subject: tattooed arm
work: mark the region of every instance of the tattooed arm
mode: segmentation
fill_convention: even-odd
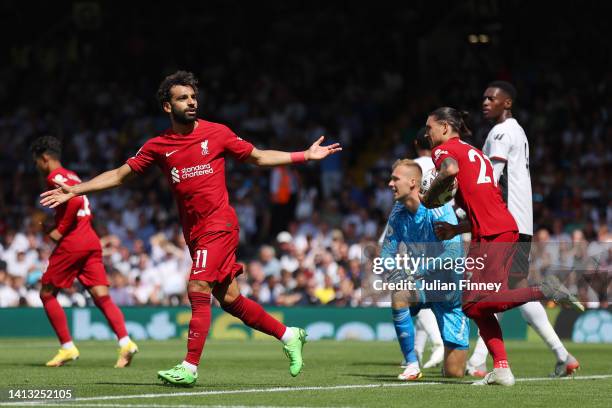
[[[434,208],[442,205],[445,203],[439,203],[437,199],[443,192],[451,188],[459,171],[459,169],[457,161],[450,157],[446,157],[442,162],[437,176],[432,183],[430,188],[425,195],[421,195],[421,201],[424,206],[428,208]]]

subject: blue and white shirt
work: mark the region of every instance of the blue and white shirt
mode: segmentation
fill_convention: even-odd
[[[407,254],[411,257],[451,259],[463,258],[460,234],[447,241],[440,241],[436,236],[434,230],[434,222],[445,222],[456,225],[458,221],[451,205],[447,203],[444,206],[432,209],[428,209],[421,204],[414,214],[401,203],[395,203],[390,215],[381,244],[381,258],[395,258],[396,254]],[[442,271],[430,268],[422,263],[414,272],[416,278],[430,277],[434,274],[439,275]],[[453,272],[456,276],[448,276],[453,280],[461,276]]]

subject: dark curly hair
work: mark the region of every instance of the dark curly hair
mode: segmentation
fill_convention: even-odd
[[[186,71],[182,71],[180,70],[170,75],[166,76],[159,86],[157,93],[157,98],[160,106],[163,106],[164,102],[168,102],[171,100],[171,96],[170,91],[172,87],[177,85],[186,86],[191,86],[197,96],[198,92],[198,81],[195,77],[193,73]]]
[[[471,136],[472,132],[468,127],[466,123],[469,116],[468,112],[464,111],[460,111],[454,108],[450,107],[442,107],[437,109],[429,114],[434,117],[436,121],[441,122],[447,122],[462,138]]]
[[[61,144],[60,140],[52,136],[43,136],[34,140],[30,146],[30,150],[35,157],[40,157],[45,153],[54,158],[59,160],[61,156]]]

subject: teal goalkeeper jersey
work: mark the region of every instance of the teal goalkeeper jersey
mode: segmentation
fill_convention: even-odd
[[[381,258],[395,258],[397,254],[405,254],[417,261],[421,258],[420,264],[412,263],[415,267],[413,272],[417,278],[430,278],[435,275],[439,279],[455,281],[462,276],[449,266],[451,261],[445,262],[446,268],[440,268],[441,260],[455,260],[462,259],[463,252],[459,235],[449,240],[441,241],[437,238],[434,232],[434,222],[445,222],[457,225],[457,218],[450,204],[433,209],[428,209],[421,204],[415,214],[400,203],[396,203],[392,209],[382,241]],[[438,258],[438,262],[433,262],[433,258]]]

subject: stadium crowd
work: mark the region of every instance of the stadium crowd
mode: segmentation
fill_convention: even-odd
[[[204,58],[204,52],[213,52],[207,44],[183,66],[196,68],[201,82],[201,118],[222,122],[259,148],[303,149],[322,134],[343,144],[344,151],[320,163],[264,170],[236,162],[228,161],[228,188],[242,227],[239,254],[246,270],[240,279],[242,293],[267,305],[370,305],[380,300],[362,291],[362,282],[367,279],[363,259],[364,247],[375,246],[394,200],[387,185],[391,163],[398,157],[414,157],[413,140],[427,113],[436,106],[449,104],[472,111],[473,143],[480,148],[490,126],[480,120],[480,96],[488,80],[499,78],[514,81],[519,91],[515,115],[529,136],[535,224],[534,269],[543,273],[553,265],[574,268],[599,253],[599,269],[609,270],[612,259],[612,201],[607,177],[612,163],[612,73],[578,66],[556,64],[573,49],[570,41],[550,55],[525,54],[531,65],[499,60],[500,50],[461,45],[462,61],[440,78],[442,62],[431,62],[427,74],[416,72],[400,49],[409,47],[406,33],[392,24],[386,33],[358,45],[351,40],[365,33],[358,23],[312,13],[312,20],[347,40],[308,49],[309,31],[291,23],[291,15],[262,39],[256,52],[249,44],[230,44],[213,59]],[[45,235],[53,216],[38,205],[38,194],[47,189],[32,163],[27,147],[35,137],[52,133],[64,143],[62,163],[85,179],[120,164],[135,153],[145,140],[167,126],[167,120],[154,104],[155,83],[174,66],[149,65],[148,71],[127,67],[125,75],[109,69],[103,35],[63,36],[41,43],[35,53],[15,43],[5,78],[4,99],[21,84],[20,92],[36,96],[35,100],[18,96],[17,103],[0,114],[0,307],[42,306],[37,292],[53,244]],[[113,299],[119,305],[187,304],[186,281],[192,264],[179,227],[177,211],[164,178],[156,171],[121,189],[89,197],[102,247]],[[126,42],[114,52],[125,61],[157,61],[146,38],[157,38],[144,29],[127,34]],[[612,284],[596,292],[577,281],[582,299],[592,307],[606,307],[612,295]],[[92,303],[78,283],[58,297],[64,306]],[[384,40],[394,41],[395,46],[381,49],[375,45]],[[358,52],[372,52],[368,61],[358,59]],[[302,47],[300,53],[291,53],[292,47]],[[418,84],[421,73],[426,85]]]

